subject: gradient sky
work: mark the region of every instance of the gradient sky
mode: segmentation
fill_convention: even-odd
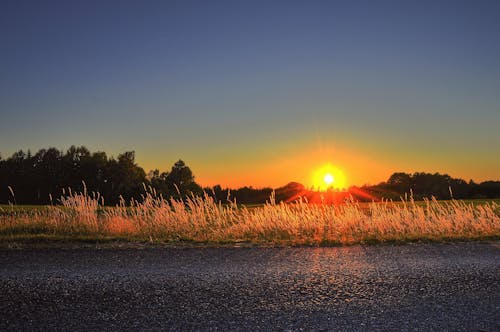
[[[15,151],[53,146],[65,150],[71,145],[85,145],[92,151],[101,150],[115,156],[122,151],[135,150],[137,162],[147,171],[156,168],[167,170],[181,157],[195,173],[198,183],[205,185],[276,187],[295,180],[310,186],[311,173],[326,162],[344,170],[349,185],[384,182],[394,171],[442,172],[468,180],[500,179],[500,1],[128,1],[7,1],[0,3],[0,152],[5,159]]]

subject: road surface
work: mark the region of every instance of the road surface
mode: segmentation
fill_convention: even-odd
[[[421,244],[341,247],[329,248],[195,248],[117,249],[50,249],[0,250],[0,330],[64,330],[73,331],[104,330],[305,330],[330,331],[377,330],[392,331],[411,330],[500,331],[500,243]]]

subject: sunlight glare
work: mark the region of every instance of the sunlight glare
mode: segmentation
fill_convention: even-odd
[[[330,185],[334,182],[334,177],[329,173],[328,173],[324,176],[324,180],[325,184]]]
[[[346,189],[346,178],[342,170],[330,164],[326,164],[316,169],[313,173],[312,180],[313,189],[321,191],[325,191],[330,189],[341,190]]]

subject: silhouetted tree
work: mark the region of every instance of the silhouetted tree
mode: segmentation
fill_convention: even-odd
[[[146,172],[135,163],[135,151],[130,151],[119,155],[116,162],[113,158],[109,161],[105,172],[107,176],[110,187],[111,197],[116,199],[116,197],[122,196],[127,203],[132,198],[138,199],[143,191],[143,184],[146,183]]]
[[[150,172],[150,178],[151,186],[155,189],[157,193],[162,195],[165,199],[166,198],[171,196],[170,187],[167,177],[168,177],[168,172],[164,172],[160,173],[161,172],[157,169],[153,170],[155,171]]]
[[[387,182],[387,184],[395,190],[401,192],[409,192],[411,188],[412,184],[412,178],[409,174],[401,172],[396,172],[390,176]]]
[[[500,181],[486,181],[479,184],[479,191],[481,195],[481,198],[494,198],[499,197],[500,189]]]
[[[104,152],[98,152],[91,154],[87,148],[71,146],[65,154],[54,148],[42,149],[32,156],[30,152],[18,151],[6,160],[0,160],[0,203],[12,202],[9,186],[13,189],[18,204],[47,204],[51,195],[56,201],[62,193],[63,188],[70,188],[74,191],[82,191],[84,182],[89,193],[93,191],[101,193],[109,204],[115,204],[118,200],[119,195],[123,195],[127,199],[133,198],[140,199],[142,191],[142,183],[147,181],[143,170],[135,164],[133,151],[119,156],[119,162],[113,159],[109,160]]]
[[[480,198],[487,197],[489,198],[500,197],[500,188],[496,186],[497,181],[492,181],[484,182],[478,185],[472,181],[468,183],[462,179],[455,179],[446,174],[417,172],[411,175],[399,172],[391,175],[387,182],[372,186],[365,187],[362,189],[372,194],[377,197],[384,198],[396,199],[412,191],[415,199],[420,199],[433,196],[439,199],[449,199],[453,197],[458,199],[469,198]]]
[[[202,188],[195,182],[195,178],[190,168],[182,160],[178,160],[172,167],[170,172],[164,172],[160,174],[158,170],[153,171],[151,175],[151,186],[156,189],[156,191],[166,197],[184,198],[184,197],[192,195],[199,195],[203,193]]]

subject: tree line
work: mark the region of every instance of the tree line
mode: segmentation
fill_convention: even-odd
[[[65,153],[55,148],[42,149],[35,153],[19,151],[6,159],[0,158],[0,203],[31,204],[56,204],[58,199],[64,192],[68,193],[70,189],[75,192],[81,192],[85,189],[89,193],[99,193],[107,205],[116,205],[122,197],[128,203],[132,198],[140,201],[145,190],[143,186],[150,186],[165,197],[184,197],[191,194],[198,195],[202,193],[202,188],[195,182],[192,172],[186,164],[181,160],[175,163],[169,172],[151,171],[149,175],[141,167],[136,164],[134,151],[124,152],[116,158],[107,156],[105,152],[91,152],[84,146],[77,147],[71,146]]]
[[[375,197],[390,199],[397,199],[406,194],[412,194],[415,199],[419,200],[424,198],[433,196],[439,199],[451,199],[449,198],[462,199],[500,198],[500,181],[485,181],[480,183],[476,183],[470,179],[469,183],[462,179],[454,178],[446,174],[434,173],[416,172],[412,174],[401,172],[396,172],[391,175],[387,181],[373,186],[366,186],[359,188],[363,191],[370,193]]]
[[[300,183],[292,182],[280,188],[254,188],[246,186],[238,189],[223,188],[219,185],[203,188],[196,182],[193,172],[182,160],[177,161],[169,171],[161,172],[157,169],[146,173],[135,161],[135,153],[131,151],[125,152],[114,158],[101,151],[91,153],[85,146],[71,146],[65,153],[55,148],[41,149],[36,153],[18,151],[5,160],[0,155],[0,204],[12,203],[17,204],[57,204],[60,196],[70,188],[74,191],[81,192],[85,189],[88,193],[97,192],[103,197],[105,205],[116,205],[122,198],[126,203],[133,199],[141,201],[145,191],[144,187],[150,187],[165,198],[183,199],[189,196],[206,194],[218,201],[236,201],[243,204],[258,204],[267,202],[273,193],[275,201],[291,201],[301,196],[311,202],[318,202],[326,197],[327,201],[336,202],[341,201],[348,197],[363,201],[386,199],[398,199],[411,191],[415,199],[434,196],[439,199],[448,199],[452,197],[459,199],[472,198],[500,198],[500,181],[487,181],[480,183],[453,178],[446,174],[417,173],[411,174],[399,172],[392,174],[387,181],[373,186],[351,187],[348,191],[341,193],[330,191],[326,193],[319,193],[308,189]]]

